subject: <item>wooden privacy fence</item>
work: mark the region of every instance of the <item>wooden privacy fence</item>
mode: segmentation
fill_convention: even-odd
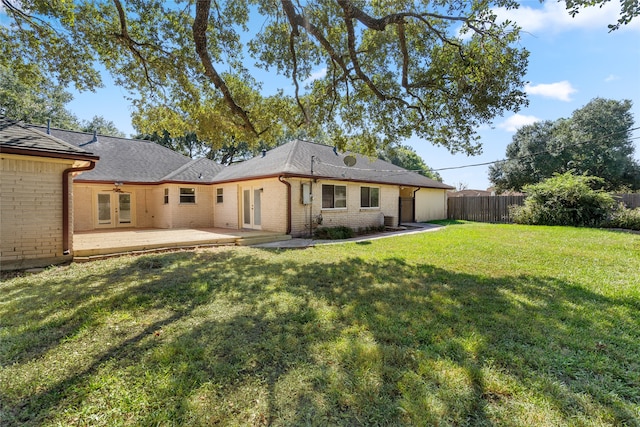
[[[522,205],[526,197],[522,195],[508,195],[506,196],[493,196],[449,197],[447,202],[448,206],[447,215],[448,219],[468,220],[472,221],[496,223],[511,223],[509,207],[513,205]]]
[[[623,202],[628,208],[632,209],[640,207],[640,193],[632,193],[630,194],[614,194],[613,196],[616,201]]]
[[[505,196],[477,196],[449,197],[447,201],[448,206],[447,215],[448,219],[466,220],[473,221],[495,223],[512,223],[510,215],[510,206],[515,205],[523,205],[526,196],[522,195],[507,195]],[[624,203],[627,207],[632,209],[640,207],[640,193],[635,193],[631,194],[613,194],[614,199]]]

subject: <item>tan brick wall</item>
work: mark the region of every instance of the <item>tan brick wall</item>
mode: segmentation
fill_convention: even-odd
[[[309,235],[310,222],[314,228],[318,225],[314,223],[320,214],[322,218],[322,227],[348,226],[356,230],[374,226],[384,225],[384,216],[393,216],[397,217],[399,190],[397,186],[349,182],[345,181],[320,180],[312,185],[313,200],[311,205],[302,205],[301,200],[301,184],[311,182],[308,180],[292,179],[292,217],[292,235],[297,236]],[[347,207],[340,209],[322,209],[322,184],[337,185],[345,185],[347,190]],[[360,190],[362,186],[371,187],[376,187],[380,189],[380,208],[360,208]]]
[[[172,212],[171,202],[177,202],[178,190],[167,185],[162,185],[160,186],[155,186],[150,189],[147,194],[150,198],[147,202],[147,206],[150,212],[152,223],[149,227],[160,228],[171,228],[173,210]],[[169,204],[164,204],[164,189],[169,188]]]
[[[171,211],[171,224],[170,228],[202,228],[213,227],[214,221],[213,198],[213,186],[185,184],[168,184],[170,191],[170,198],[169,207]],[[195,188],[196,192],[196,204],[180,203],[180,188]]]
[[[261,230],[285,233],[287,226],[287,187],[276,178],[259,181],[249,181],[241,183],[241,188],[245,188],[262,189],[261,194]]]
[[[447,210],[446,190],[440,189],[435,189],[421,188],[415,195],[415,218],[417,222],[422,222],[440,219],[446,219],[447,215],[446,208]]]
[[[62,172],[73,165],[73,160],[56,160],[23,156],[1,155],[0,163],[0,268],[7,269],[46,265],[67,260],[69,257],[63,255],[62,216]]]
[[[92,191],[91,186],[73,184],[74,209],[73,228],[74,231],[85,231],[94,229]]]
[[[182,184],[146,185],[125,185],[119,187],[122,192],[131,194],[131,207],[132,223],[119,225],[123,227],[148,228],[182,228],[213,227],[212,190],[213,186]],[[80,183],[74,183],[74,191],[76,195],[74,230],[79,231],[92,230],[100,228],[116,228],[117,213],[113,213],[114,220],[112,224],[99,225],[97,218],[97,206],[98,194],[103,192],[112,194],[112,206],[117,203],[117,193],[113,191],[115,185],[109,184]],[[181,187],[196,188],[196,204],[180,204],[179,192]],[[164,188],[169,188],[169,204],[164,204]]]
[[[214,201],[214,226],[224,228],[244,228],[243,207],[243,190],[248,189],[252,192],[261,189],[261,225],[253,227],[264,230],[283,233],[287,232],[287,186],[274,177],[269,179],[244,181],[240,183],[230,183],[214,186],[212,190]],[[223,203],[216,203],[216,188],[223,188]],[[296,184],[292,184],[292,190],[295,194]],[[300,182],[297,180],[287,180],[291,183]],[[294,203],[297,199],[293,195]]]
[[[239,224],[239,187],[237,183],[229,183],[227,184],[223,184],[212,187],[214,214],[214,227],[234,229],[238,229],[242,227]],[[218,203],[216,199],[216,191],[220,187],[223,191],[223,199],[222,203]]]

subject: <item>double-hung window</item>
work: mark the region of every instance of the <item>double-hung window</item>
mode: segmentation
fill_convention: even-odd
[[[375,187],[361,187],[361,208],[379,208],[380,205],[379,200],[379,188]]]
[[[194,204],[196,203],[196,199],[195,188],[180,188],[180,194],[179,201],[180,199],[180,204]]]
[[[216,191],[216,202],[219,203],[223,203],[223,188],[217,188]]]
[[[164,188],[164,196],[163,198],[164,204],[169,204],[169,190],[168,188]]]
[[[340,185],[326,185],[322,184],[322,209],[342,208],[346,208],[346,186]]]

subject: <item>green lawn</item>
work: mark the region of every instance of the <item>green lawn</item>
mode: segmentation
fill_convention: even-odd
[[[299,250],[270,250],[254,248],[226,248],[126,257],[53,268],[29,277],[4,277],[0,286],[0,425],[466,425],[573,425],[577,426],[640,425],[640,235],[588,229],[462,223],[429,233]]]

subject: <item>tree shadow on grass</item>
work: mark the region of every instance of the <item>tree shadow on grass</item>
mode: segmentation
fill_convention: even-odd
[[[33,299],[20,319],[39,325],[24,332],[12,327],[14,342],[29,342],[24,354],[1,360],[8,386],[0,396],[6,425],[38,424],[46,420],[87,423],[98,413],[102,423],[205,425],[218,424],[285,425],[517,424],[538,416],[538,424],[595,419],[604,423],[637,424],[640,386],[640,309],[638,300],[605,297],[557,279],[521,275],[497,279],[450,272],[427,264],[408,264],[394,257],[374,262],[351,256],[338,261],[292,260],[284,253],[267,256],[257,250],[165,254],[128,259],[117,268],[71,280],[57,279],[19,294]],[[59,320],[53,321],[57,307],[47,303],[53,292],[68,301]],[[52,368],[60,374],[40,380],[29,376],[32,369],[42,373],[50,360],[60,365]],[[33,336],[53,336],[40,345]],[[12,315],[3,313],[3,322],[12,323]]]

